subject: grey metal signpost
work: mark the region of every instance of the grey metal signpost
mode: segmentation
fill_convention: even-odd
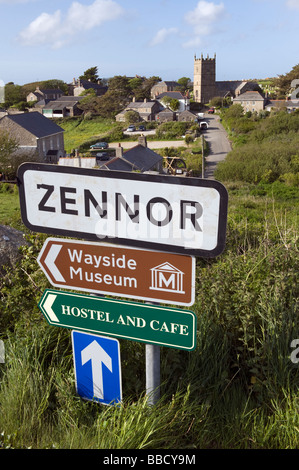
[[[145,348],[146,362],[146,393],[148,396],[148,403],[151,405],[155,405],[158,401],[160,397],[160,346],[151,344],[146,344]]]

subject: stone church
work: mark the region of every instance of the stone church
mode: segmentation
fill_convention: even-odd
[[[247,91],[261,91],[257,83],[252,81],[216,81],[216,53],[212,59],[208,54],[206,58],[204,58],[202,53],[200,58],[194,57],[194,100],[199,103],[206,104],[214,97],[221,97],[223,98],[228,97],[235,98]]]

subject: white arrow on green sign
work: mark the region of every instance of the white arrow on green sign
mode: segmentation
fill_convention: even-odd
[[[97,333],[130,340],[191,351],[196,348],[196,315],[191,311],[149,304],[125,301],[47,289],[40,300],[39,307],[49,324],[80,331]]]

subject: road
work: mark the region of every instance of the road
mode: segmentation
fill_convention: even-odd
[[[208,124],[208,129],[204,131],[204,135],[205,139],[209,144],[210,149],[209,154],[205,159],[205,178],[210,179],[214,179],[214,172],[216,167],[219,162],[224,160],[227,154],[227,153],[231,151],[231,145],[228,139],[227,134],[225,130],[220,121],[219,116],[215,115],[209,115],[209,117],[205,117],[205,120]]]
[[[208,155],[205,160],[206,163],[205,168],[205,178],[210,179],[214,179],[214,172],[217,165],[220,161],[224,160],[227,154],[231,149],[230,143],[227,137],[227,133],[221,123],[218,115],[206,115],[204,119],[208,124],[208,129],[203,132],[205,138],[209,145],[210,150]],[[153,149],[168,147],[174,147],[185,146],[186,144],[184,140],[176,141],[154,141],[148,140],[147,142],[148,148]],[[129,149],[137,145],[138,141],[130,142],[122,142],[120,145],[125,149]],[[149,135],[154,133],[154,131],[144,131],[143,135]],[[119,145],[119,143],[109,143],[109,147],[115,147]],[[135,133],[130,133],[134,135]],[[136,133],[140,134],[140,132]]]

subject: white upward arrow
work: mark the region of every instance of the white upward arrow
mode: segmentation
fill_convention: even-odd
[[[55,263],[57,257],[62,247],[62,245],[58,244],[53,244],[50,248],[50,249],[46,257],[44,262],[57,282],[66,282],[60,271],[58,269]]]
[[[91,343],[83,350],[81,352],[82,365],[91,360],[92,371],[93,387],[93,396],[100,399],[104,399],[103,375],[102,366],[103,363],[112,373],[112,362],[111,358],[99,344],[95,339],[92,343]]]

